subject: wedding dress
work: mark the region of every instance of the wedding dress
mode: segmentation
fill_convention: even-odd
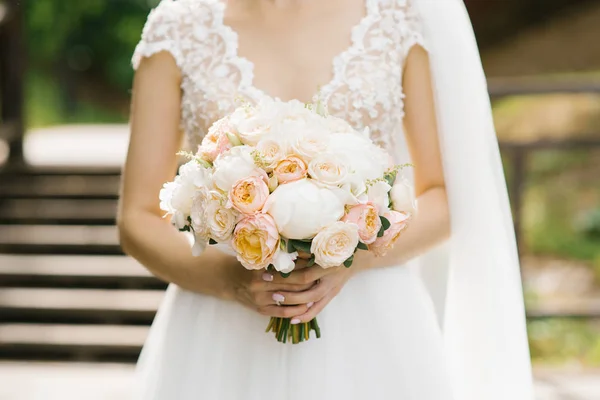
[[[354,276],[319,316],[323,336],[298,345],[281,344],[264,331],[269,319],[236,304],[169,286],[138,362],[137,394],[141,400],[248,400],[361,399],[444,400],[532,399],[520,284],[511,231],[506,222],[506,195],[502,173],[498,171],[497,145],[489,120],[489,104],[482,89],[480,65],[472,79],[475,86],[455,95],[459,106],[474,92],[482,115],[463,127],[465,111],[446,106],[449,92],[457,89],[439,65],[449,62],[443,39],[457,33],[451,30],[440,36],[444,7],[464,24],[464,8],[455,0],[366,0],[366,14],[350,33],[351,45],[333,60],[333,78],[319,91],[331,114],[344,118],[357,128],[369,127],[373,140],[388,149],[398,163],[410,162],[403,131],[402,65],[414,44],[430,50],[435,84],[452,86],[435,92],[453,224],[453,238],[444,252],[431,254],[398,267],[368,271]],[[132,61],[135,69],[143,58],[165,51],[171,54],[183,74],[181,122],[189,147],[197,146],[211,123],[235,109],[239,95],[252,103],[268,95],[253,85],[253,64],[238,54],[238,35],[223,22],[227,4],[221,0],[163,0],[150,14]],[[471,139],[478,148],[455,144],[480,128],[482,139]],[[462,63],[479,57],[467,31],[467,50]],[[459,154],[466,150],[467,160],[480,162],[478,172],[468,171]],[[486,193],[480,194],[457,176],[455,171],[478,183]],[[491,210],[495,213],[486,225],[472,221]],[[473,209],[473,218],[466,216],[465,206]],[[453,141],[448,140],[449,130],[458,135]],[[493,242],[494,252],[483,254]],[[467,203],[458,201],[458,189]],[[499,199],[491,202],[487,196],[497,195]],[[504,287],[488,291],[496,283]],[[420,18],[427,15],[433,26]],[[491,236],[484,233],[490,230],[499,232]],[[472,340],[473,351],[465,340]],[[448,66],[457,69],[456,61]]]

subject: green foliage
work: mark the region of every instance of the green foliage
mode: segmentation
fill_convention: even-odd
[[[157,4],[158,0],[88,0],[80,2],[57,0],[23,2],[29,62],[29,67],[38,70],[52,70],[59,67],[95,74],[109,85],[114,85],[125,91],[129,88],[132,74],[129,61],[133,50],[140,37],[143,25],[151,7]]]
[[[566,362],[574,362],[593,367],[600,367],[600,333],[597,328],[592,322],[566,319],[549,319],[532,321],[528,323],[528,332],[531,355],[534,362],[548,364],[562,364]]]

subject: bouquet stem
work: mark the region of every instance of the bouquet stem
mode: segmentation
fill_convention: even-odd
[[[278,342],[286,343],[289,338],[294,345],[310,339],[310,331],[314,330],[317,338],[321,337],[320,327],[319,326],[316,318],[307,323],[292,325],[290,318],[284,318],[272,317],[267,327],[266,332],[273,332]]]

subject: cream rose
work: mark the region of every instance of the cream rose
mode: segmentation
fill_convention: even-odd
[[[326,151],[328,143],[326,138],[323,134],[315,133],[305,133],[299,132],[299,134],[294,135],[291,140],[291,146],[293,153],[301,157],[305,162],[309,163],[313,158]]]
[[[308,164],[308,172],[311,178],[323,184],[335,186],[342,185],[348,180],[350,173],[350,169],[347,161],[345,157],[335,154],[329,153],[325,153],[317,156]]]
[[[210,231],[207,218],[206,208],[210,199],[210,192],[206,189],[198,191],[192,200],[191,212],[190,213],[190,218],[194,236],[194,244],[192,248],[192,252],[193,256],[199,256],[205,248],[210,238]]]
[[[282,160],[286,157],[287,153],[287,146],[283,140],[277,140],[274,138],[267,138],[262,140],[257,144],[256,148],[265,164],[267,172],[269,172]]]
[[[226,192],[230,190],[234,183],[243,178],[250,176],[259,176],[267,179],[266,172],[255,165],[252,153],[255,150],[249,146],[238,146],[225,153],[220,155],[215,161],[213,179],[216,186],[220,189]]]
[[[379,256],[384,256],[393,246],[400,235],[407,226],[410,219],[410,215],[395,211],[390,211],[384,215],[391,224],[382,237],[378,238],[373,244],[369,245],[369,249]]]
[[[396,181],[392,187],[390,194],[392,201],[392,209],[396,211],[413,214],[416,211],[417,207],[414,189],[413,187],[406,178],[397,177]]]
[[[274,175],[279,183],[283,184],[299,180],[305,178],[307,175],[307,167],[304,161],[300,158],[296,156],[288,156],[277,164],[273,172]]]
[[[344,214],[344,203],[334,191],[320,186],[310,179],[304,179],[297,181],[280,185],[275,190],[269,197],[262,210],[273,217],[282,236],[289,239],[309,239],[313,237],[324,227],[341,219]]]
[[[262,177],[254,176],[250,176],[239,180],[234,184],[229,192],[228,199],[228,205],[240,212],[244,214],[252,214],[260,211],[263,207],[269,195],[269,188]]]
[[[321,230],[314,238],[311,245],[311,252],[315,257],[315,263],[324,268],[336,267],[341,265],[352,256],[359,242],[359,228],[356,224],[337,221]]]
[[[239,214],[234,209],[228,208],[224,205],[222,200],[216,199],[209,201],[205,209],[205,221],[210,231],[210,237],[219,242],[225,242],[231,239],[234,228],[239,216]]]
[[[238,223],[233,233],[232,246],[236,252],[237,258],[244,267],[250,270],[258,270],[268,267],[272,262],[275,254],[279,247],[279,234],[275,222],[271,216],[267,214],[255,214],[247,216]]]
[[[358,231],[361,242],[367,244],[372,244],[377,238],[378,232],[380,231],[382,224],[376,207],[370,203],[365,204],[360,204],[352,207],[347,213],[342,220],[345,222],[353,223],[358,226]]]
[[[332,116],[328,116],[325,120],[325,124],[328,130],[334,133],[356,133],[356,131],[349,123],[342,119],[337,117]]]

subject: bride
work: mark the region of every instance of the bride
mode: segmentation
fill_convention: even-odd
[[[118,223],[123,249],[161,279],[171,282],[139,360],[136,390],[140,399],[172,400],[303,399],[524,400],[533,398],[519,271],[507,195],[479,56],[466,11],[460,0],[164,0],[151,12],[132,61],[136,72],[133,92],[131,140],[124,173]],[[197,258],[191,256],[189,240],[162,219],[157,195],[163,183],[172,179],[177,167],[176,153],[183,143],[190,149],[198,145],[211,123],[232,111],[240,97],[252,103],[266,97],[309,102],[318,92],[332,114],[345,119],[358,128],[369,127],[373,140],[386,148],[398,163],[411,162],[416,166],[408,179],[413,180],[420,212],[387,257],[375,258],[363,251],[352,268],[310,269],[293,272],[289,278],[244,270],[235,258],[210,248]],[[297,345],[281,344],[263,331],[271,315],[308,321],[318,314],[324,337]]]

